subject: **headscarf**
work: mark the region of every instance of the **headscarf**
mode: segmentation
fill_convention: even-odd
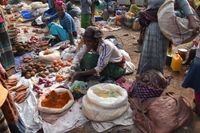
[[[58,7],[65,7],[65,3],[61,0],[57,0],[55,3],[55,6]]]

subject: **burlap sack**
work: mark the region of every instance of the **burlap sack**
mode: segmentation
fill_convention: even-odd
[[[133,119],[137,127],[144,133],[170,133],[184,125],[186,122],[190,120],[192,112],[188,105],[182,96],[175,94],[166,94],[168,95],[161,96],[157,98],[148,99],[148,100],[142,102],[141,100],[134,98],[129,99],[131,108],[133,109]]]

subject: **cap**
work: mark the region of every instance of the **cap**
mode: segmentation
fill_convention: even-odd
[[[83,36],[85,39],[98,39],[102,38],[103,34],[101,30],[97,27],[93,26],[89,26],[88,29],[87,27]]]

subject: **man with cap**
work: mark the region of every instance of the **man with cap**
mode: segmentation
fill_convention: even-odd
[[[89,26],[86,30],[83,36],[84,44],[80,51],[77,54],[74,59],[72,63],[76,66],[80,66],[80,67],[82,71],[73,73],[72,76],[72,80],[70,81],[73,81],[80,78],[81,77],[85,77],[95,75],[101,75],[105,77],[105,79],[117,79],[126,73],[125,72],[124,66],[125,60],[123,54],[120,49],[117,48],[114,43],[107,39],[103,40],[103,34],[100,30],[100,29],[94,26]]]

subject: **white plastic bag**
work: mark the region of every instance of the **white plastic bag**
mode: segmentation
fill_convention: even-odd
[[[85,116],[89,119],[95,121],[104,121],[113,120],[119,117],[125,112],[126,112],[129,107],[128,98],[128,96],[126,90],[114,84],[104,83],[102,84],[98,84],[93,86],[88,89],[87,94],[87,95],[83,97],[82,104],[82,109]]]
[[[107,109],[100,106],[98,106],[92,103],[91,102],[88,98],[87,96],[84,96],[82,100],[82,110],[85,116],[90,120],[102,122],[100,121],[108,121],[113,120],[119,117],[125,113],[128,109],[129,108],[129,104],[128,102],[124,105],[120,107],[111,109]]]
[[[90,102],[97,105],[97,106],[101,106],[101,107],[110,109],[117,108],[124,105],[125,104],[127,104],[128,100],[128,95],[125,89],[124,89],[117,85],[113,84],[101,83],[103,84],[98,84],[91,87],[89,89],[87,92],[87,96]],[[99,95],[109,96],[105,98]]]
[[[44,54],[45,51],[41,51],[39,54],[39,59],[46,61],[52,62],[52,61],[61,59],[60,52],[59,51],[55,51],[51,54],[45,55]]]

